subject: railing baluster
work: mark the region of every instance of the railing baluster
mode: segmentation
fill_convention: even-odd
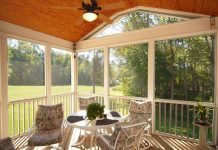
[[[72,94],[70,94],[69,104],[70,106],[70,113],[72,113]]]
[[[23,104],[23,134],[25,131],[25,101]]]
[[[121,99],[119,97],[119,99],[118,103],[119,101],[118,106],[118,112],[122,112],[120,111],[121,109],[121,104],[120,106],[121,102],[120,103]]]
[[[122,112],[124,116],[125,105],[124,104],[124,99],[122,99],[123,107],[123,112]]]
[[[113,98],[111,98],[111,109],[114,110],[113,107]]]
[[[18,115],[17,113],[18,117],[18,134],[20,134],[20,102],[18,105]]]
[[[181,135],[183,138],[183,103],[181,106]]]
[[[159,104],[159,132],[161,132],[161,103],[157,103]]]
[[[66,112],[65,117],[68,113],[68,106],[67,108],[68,95],[66,95],[65,98],[65,106],[66,110],[65,108]]]
[[[14,119],[15,121],[14,114],[14,104],[12,104],[12,130],[13,134],[12,134],[14,137],[15,133],[15,124]]]
[[[194,122],[194,117],[196,113],[196,109],[194,105],[193,107],[194,111],[193,112],[193,120]],[[193,137],[195,140],[195,126],[193,125],[192,124],[193,128]]]
[[[28,102],[28,130],[30,127],[30,102]]]
[[[175,135],[177,135],[177,120],[178,110],[178,106],[179,105],[175,104]]]
[[[170,129],[169,133],[172,133],[172,127],[171,129],[172,125],[172,104],[170,102],[170,116],[169,129]]]
[[[164,130],[166,133],[166,115],[167,117],[166,108],[166,103],[164,103]]]
[[[32,109],[33,107],[32,112],[32,125],[34,125],[35,113],[35,101],[33,101],[32,104]]]
[[[187,107],[187,136],[189,139],[189,109],[190,109],[188,104]]]

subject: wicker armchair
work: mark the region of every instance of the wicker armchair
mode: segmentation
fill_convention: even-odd
[[[0,139],[0,150],[15,150],[15,148],[12,142],[12,139],[9,137],[5,137],[7,138]]]
[[[30,136],[28,142],[28,147],[41,146],[47,146],[58,143],[62,142],[63,134],[63,129],[62,125],[63,121],[63,113],[62,104],[58,104],[51,106],[39,105],[38,108],[36,115],[35,124],[33,130],[32,128],[33,133]],[[54,148],[62,150],[62,148],[58,147],[54,147]]]
[[[132,100],[130,103],[129,112],[130,113],[126,116],[124,118],[125,121],[131,120],[140,119],[141,122],[148,122],[148,126],[147,130],[144,131],[143,136],[143,140],[141,142],[141,149],[148,149],[150,146],[150,142],[146,139],[146,135],[149,135],[151,132],[151,125],[152,127],[151,120],[151,114],[152,108],[151,101],[147,101],[141,102]]]
[[[136,150],[140,149],[140,143],[144,130],[147,128],[148,124],[147,122],[133,121],[129,122],[118,123],[112,135],[103,134],[105,135],[100,134],[98,135],[97,142],[97,146],[101,148],[101,150],[131,150],[129,149],[133,150],[136,149]],[[135,122],[140,122],[138,123],[133,123]]]
[[[79,99],[79,106],[80,110],[85,110],[88,105],[92,103],[95,103],[96,102],[95,97],[81,97],[77,98]]]

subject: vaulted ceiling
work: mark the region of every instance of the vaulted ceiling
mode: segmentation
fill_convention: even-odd
[[[0,20],[2,20],[25,27],[54,36],[67,40],[74,42],[78,41],[96,27],[102,23],[102,21],[97,19],[96,21],[89,23],[84,21],[80,26],[76,25],[75,23],[81,15],[79,12],[70,10],[57,10],[51,7],[54,6],[76,6],[80,5],[82,0],[0,0]],[[202,14],[214,16],[218,16],[218,0],[123,0],[126,4],[125,8],[112,10],[102,11],[104,15],[109,17],[118,12],[132,7],[139,6],[158,8],[173,10],[189,12]],[[120,1],[118,0],[98,0],[99,5],[107,4]]]

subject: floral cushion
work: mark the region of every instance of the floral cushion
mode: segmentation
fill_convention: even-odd
[[[62,140],[62,136],[61,129],[55,129],[53,130],[35,130],[35,131],[30,137],[28,141],[28,146],[42,146],[49,145],[57,143],[60,143]]]
[[[14,145],[13,147],[12,139],[9,137],[5,138],[4,138],[0,140],[0,150],[15,150]]]
[[[62,104],[59,104],[51,106],[39,105],[38,108],[36,115],[36,121],[35,119],[36,125],[36,129],[47,130],[56,129],[61,128],[61,125],[63,121],[63,113]]]
[[[143,122],[144,121],[148,121],[149,118],[151,118],[151,101],[141,102],[133,101],[132,100],[130,104],[130,108],[129,112],[130,110],[129,119],[131,120],[135,119],[139,119]]]
[[[129,109],[130,113],[138,113],[136,114],[145,113],[151,113],[151,101],[140,102],[136,101],[131,101],[130,106],[130,111]]]
[[[92,103],[95,103],[96,102],[95,97],[79,97],[79,107],[81,110],[85,110],[88,105]]]

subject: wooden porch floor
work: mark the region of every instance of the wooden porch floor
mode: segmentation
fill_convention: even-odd
[[[156,134],[152,134],[151,136],[146,136],[146,138],[150,141],[151,145],[152,146],[148,149],[151,150],[198,150],[197,143],[192,142],[184,140],[164,136]],[[75,137],[78,138],[78,133],[75,129],[67,128],[65,136],[63,142],[58,145],[65,150],[79,150],[79,148],[72,147],[70,146],[70,142],[75,141]],[[18,149],[23,146],[26,145],[28,138],[27,136],[21,136],[16,138],[15,139],[14,137],[13,142],[16,148],[18,148]],[[46,147],[36,147],[38,148],[33,148],[31,149],[38,150],[46,150],[50,148]],[[209,150],[216,150],[215,146],[211,146],[210,145]],[[25,148],[23,149],[27,149],[29,148]],[[56,144],[57,147],[58,144]]]

